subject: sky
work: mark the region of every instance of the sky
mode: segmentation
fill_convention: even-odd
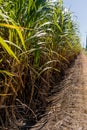
[[[65,7],[69,9],[70,9],[70,11],[74,14],[72,15],[76,16],[79,26],[79,28],[81,35],[81,43],[84,48],[86,43],[87,28],[87,0],[63,0],[64,6]]]

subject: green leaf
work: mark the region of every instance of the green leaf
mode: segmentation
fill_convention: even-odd
[[[26,48],[22,34],[20,30],[19,29],[23,28],[21,27],[16,26],[12,21],[12,23],[13,25],[8,24],[0,23],[0,26],[3,26],[8,28],[15,29],[17,32],[21,41],[24,48],[26,51]]]
[[[8,52],[9,55],[13,57],[19,62],[19,61],[15,54],[7,44],[1,36],[0,39],[0,43],[4,49]]]
[[[0,70],[0,73],[4,75],[5,74],[9,76],[15,76],[15,75],[5,70]]]
[[[3,60],[4,59],[0,59],[0,64]]]

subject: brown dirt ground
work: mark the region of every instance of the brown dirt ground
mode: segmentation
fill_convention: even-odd
[[[64,80],[62,81],[58,87],[62,88],[60,92],[56,92],[53,96],[49,97],[50,103],[47,108],[46,112],[43,116],[41,120],[34,126],[30,129],[33,130],[87,130],[87,58],[86,54],[82,52],[75,61],[75,64],[70,68],[66,72]]]

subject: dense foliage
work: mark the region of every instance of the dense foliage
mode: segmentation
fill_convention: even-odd
[[[72,17],[72,15],[69,10],[65,9],[63,5],[63,1],[61,0],[58,2],[52,3],[45,0],[0,0],[0,126],[4,128],[10,127],[14,128],[14,127],[18,128],[20,125],[16,123],[20,119],[30,121],[31,118],[37,120],[39,113],[44,111],[47,101],[47,97],[51,88],[54,84],[56,79],[58,79],[60,74],[64,71],[67,65],[77,56],[81,49],[79,36],[78,27]]]

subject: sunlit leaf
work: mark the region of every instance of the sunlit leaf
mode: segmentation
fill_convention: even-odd
[[[11,28],[11,29],[16,29],[17,32],[20,38],[20,39],[25,50],[26,50],[26,46],[25,46],[24,40],[22,34],[20,30],[21,30],[21,27],[19,27],[15,25],[14,22],[13,25],[10,25],[10,24],[3,24],[3,23],[0,23],[0,26],[4,26],[4,27]],[[20,29],[20,30],[19,29]]]
[[[5,74],[9,76],[15,76],[15,74],[12,74],[12,73],[5,70],[0,70],[0,73],[4,75]]]
[[[19,61],[15,54],[7,44],[3,39],[4,38],[0,37],[0,43],[4,49],[8,52],[9,55],[13,57],[19,62]]]
[[[11,93],[7,94],[0,94],[0,96],[5,97],[6,96],[10,96],[14,94],[9,94]]]

